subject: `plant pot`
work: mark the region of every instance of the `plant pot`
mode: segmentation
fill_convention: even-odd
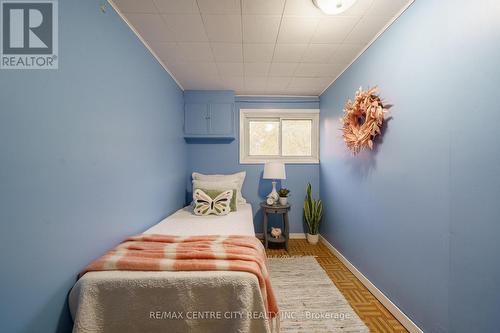
[[[306,235],[307,241],[311,244],[316,245],[318,243],[319,239],[319,234],[315,234],[315,235],[307,233]]]
[[[280,205],[287,205],[287,197],[279,197],[279,201]]]

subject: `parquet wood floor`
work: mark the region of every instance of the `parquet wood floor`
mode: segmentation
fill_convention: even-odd
[[[268,256],[316,256],[317,260],[337,287],[348,301],[353,309],[369,328],[371,332],[380,332],[384,333],[393,332],[408,332],[399,322],[368,290],[347,268],[347,267],[334,256],[324,244],[311,245],[304,239],[291,239],[289,245],[289,249],[288,253],[283,249],[269,249],[266,251]]]

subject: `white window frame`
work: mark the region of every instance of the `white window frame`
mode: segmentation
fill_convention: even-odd
[[[239,147],[239,160],[240,164],[262,164],[267,162],[276,161],[291,164],[319,164],[319,109],[240,109]],[[265,120],[267,119],[279,119],[280,123],[280,155],[281,155],[281,122],[284,120],[295,119],[312,121],[311,134],[311,156],[253,156],[249,155],[249,122],[252,120]]]

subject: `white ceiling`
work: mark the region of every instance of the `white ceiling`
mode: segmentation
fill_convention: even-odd
[[[358,56],[413,0],[358,0],[348,11],[336,16],[325,15],[309,0],[110,0],[124,18],[137,32],[145,44],[184,89],[222,89],[235,90],[238,95],[306,95],[317,96],[329,86]]]

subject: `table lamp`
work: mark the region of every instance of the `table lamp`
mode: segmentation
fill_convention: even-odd
[[[281,162],[269,162],[265,163],[263,175],[263,179],[272,179],[272,190],[267,197],[271,197],[275,202],[280,198],[276,190],[276,179],[286,179],[285,165]]]

